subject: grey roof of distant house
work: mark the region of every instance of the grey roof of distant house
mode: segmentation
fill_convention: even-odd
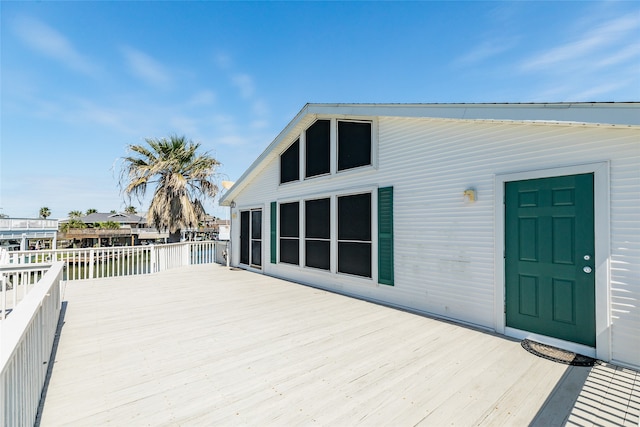
[[[142,224],[146,223],[146,218],[134,214],[120,213],[94,213],[78,218],[85,223],[91,223],[110,222],[108,221],[116,222],[122,224]]]

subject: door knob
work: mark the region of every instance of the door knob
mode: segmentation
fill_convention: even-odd
[[[592,268],[588,266],[584,266],[586,267],[583,267],[583,271],[588,274],[592,272]]]

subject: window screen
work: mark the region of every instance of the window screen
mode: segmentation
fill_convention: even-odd
[[[330,239],[330,198],[323,198],[325,199],[309,200],[305,201],[305,222],[306,238],[311,238]]]
[[[371,247],[371,193],[338,197],[338,272],[352,274],[365,277],[371,277],[372,273],[371,260],[372,262]]]
[[[293,202],[291,203],[286,203],[280,204],[280,237],[292,237],[299,238],[299,202]]]
[[[306,259],[305,264],[306,266],[320,269],[329,270],[330,268],[330,241],[325,241],[306,239],[305,248]]]
[[[280,204],[280,262],[299,265],[299,202],[297,202]]]
[[[371,243],[342,242],[338,242],[338,271],[344,273],[352,274],[365,277],[371,277]]]
[[[338,240],[371,241],[371,193],[338,197]]]
[[[329,270],[330,266],[330,198],[313,200],[306,200],[305,205],[305,266]]]
[[[260,240],[262,237],[262,213],[259,209],[251,212],[251,238],[254,240]]]
[[[318,120],[306,130],[306,149],[305,177],[310,177],[330,173],[330,120]]]
[[[280,262],[290,264],[299,265],[299,239],[284,239],[280,238]]]
[[[338,124],[338,170],[343,170],[372,164],[371,163],[371,123],[365,122],[356,122],[340,121]]]
[[[241,215],[240,240],[240,263],[249,265],[250,261],[250,253],[249,249],[250,245],[250,211],[242,211],[240,215]]]
[[[280,183],[284,183],[299,180],[299,140],[296,140],[280,157]]]

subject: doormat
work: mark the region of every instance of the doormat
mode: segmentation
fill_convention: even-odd
[[[574,366],[594,366],[597,362],[597,360],[590,357],[578,354],[565,350],[526,339],[521,342],[522,347],[529,352],[537,356],[556,362]]]

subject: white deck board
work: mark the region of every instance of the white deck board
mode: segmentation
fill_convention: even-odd
[[[41,420],[41,426],[137,425],[280,425],[383,425],[388,426],[439,425],[560,425],[568,419],[572,425],[637,425],[640,408],[640,373],[606,364],[593,368],[569,367],[530,355],[516,341],[500,336],[245,271],[233,271],[215,264],[172,270],[155,275],[68,283],[65,291],[66,313]]]

